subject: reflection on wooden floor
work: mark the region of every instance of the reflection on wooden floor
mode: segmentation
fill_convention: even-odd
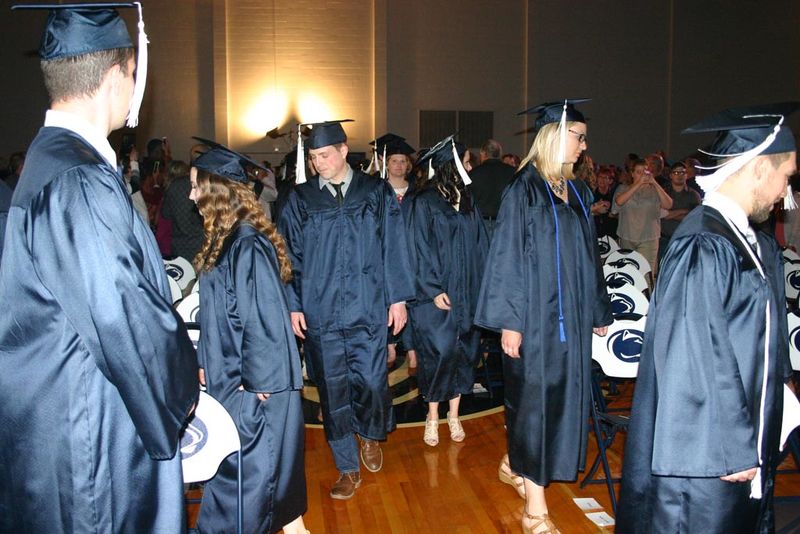
[[[384,446],[385,462],[381,472],[374,474],[362,469],[363,484],[351,501],[337,501],[330,498],[328,492],[337,475],[323,432],[320,428],[306,428],[306,462],[309,508],[304,517],[307,528],[314,534],[341,533],[409,533],[463,534],[518,533],[524,502],[511,487],[500,482],[497,477],[498,464],[505,451],[504,415],[501,411],[473,417],[462,422],[468,436],[463,443],[450,442],[446,424],[440,425],[440,444],[433,449],[422,442],[423,426],[405,426],[392,433]],[[613,531],[595,526],[573,502],[573,497],[593,497],[613,516],[605,484],[590,485],[582,489],[575,483],[554,483],[546,490],[551,516],[563,534],[609,532]],[[778,474],[776,495],[800,495],[800,474]],[[608,453],[613,474],[619,477],[625,436],[621,435]],[[624,387],[616,403],[622,406],[629,404],[632,387]],[[588,462],[595,457],[596,444],[590,431]],[[189,505],[190,518],[197,513],[197,505]],[[794,467],[792,460],[787,460],[784,467]]]

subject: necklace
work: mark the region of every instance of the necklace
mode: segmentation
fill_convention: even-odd
[[[557,182],[552,181],[548,179],[547,181],[554,193],[558,196],[562,198],[565,196],[566,190],[566,181],[562,175]]]

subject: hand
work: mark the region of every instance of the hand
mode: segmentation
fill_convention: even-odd
[[[393,327],[393,335],[398,335],[407,322],[407,314],[405,304],[406,303],[400,302],[391,305],[388,312],[388,318],[387,327]]]
[[[447,311],[451,309],[451,304],[449,298],[447,294],[443,292],[436,296],[433,300],[434,305],[439,309]]]
[[[751,481],[755,476],[759,468],[755,467],[750,469],[743,471],[731,474],[726,476],[720,477],[721,480],[734,483],[737,482],[744,482]]]
[[[514,358],[519,358],[520,354],[519,349],[522,342],[522,334],[519,332],[511,330],[501,329],[501,346],[504,353],[508,356]]]
[[[607,333],[608,329],[607,325],[602,327],[597,327],[593,328],[593,330],[594,334],[599,335],[597,336],[603,337],[608,334]]]
[[[198,373],[199,382],[202,386],[206,386],[205,374],[203,368],[199,368]]]
[[[258,399],[263,402],[264,401],[266,401],[270,396],[270,394],[268,393],[262,393],[258,392],[260,393],[256,393]]]
[[[135,146],[132,146],[129,155],[129,161],[137,161],[138,163],[138,151]]]
[[[304,331],[307,331],[307,326],[305,321],[304,312],[290,312],[291,318],[292,328],[294,333],[297,337],[301,339],[305,339]]]

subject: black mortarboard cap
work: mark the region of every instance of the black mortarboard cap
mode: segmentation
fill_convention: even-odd
[[[415,153],[415,150],[404,140],[400,140],[386,144],[386,150],[385,154],[387,158],[392,155],[400,154],[408,156]],[[378,154],[383,154],[382,149]]]
[[[308,140],[304,142],[307,149],[316,149],[336,144],[347,142],[347,137],[341,123],[346,122],[352,122],[352,119],[341,119],[343,120],[328,121],[317,123],[306,123],[301,126],[311,126],[311,131]]]
[[[374,145],[379,150],[385,145],[400,141],[405,141],[404,137],[397,135],[393,133],[387,133],[369,142],[370,145]]]
[[[737,155],[757,147],[767,139],[781,119],[796,111],[800,105],[797,101],[745,107],[729,108],[686,129],[681,133],[695,133],[718,132],[718,135],[707,152],[711,155],[720,157]],[[796,151],[796,145],[793,133],[784,121],[773,142],[759,154],[764,155]]]
[[[565,103],[566,101],[566,121],[579,122],[585,123],[586,120],[583,114],[575,108],[575,104],[587,102],[591,99],[582,98],[578,99],[568,99],[556,102],[545,103],[528,109],[517,114],[519,115],[534,114],[538,114],[534,126],[537,131],[547,124],[560,122]]]
[[[220,144],[213,141],[198,137],[192,137],[211,148],[211,150],[197,157],[192,164],[194,167],[236,182],[245,183],[250,181],[246,167],[255,167],[267,170],[263,165],[238,152],[232,150]]]
[[[461,143],[453,141],[456,134],[452,134],[439,142],[431,148],[417,160],[417,165],[421,165],[426,163],[431,160],[434,167],[439,167],[450,161],[454,161],[453,150],[452,150],[454,142],[459,158],[462,158],[466,151],[466,146]]]
[[[39,50],[41,60],[51,60],[77,56],[98,51],[122,48],[134,48],[125,23],[114,8],[121,7],[137,7],[133,2],[120,2],[118,3],[83,4],[23,4],[12,6],[12,9],[51,9],[46,25]]]

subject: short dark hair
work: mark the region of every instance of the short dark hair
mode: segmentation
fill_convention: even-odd
[[[118,65],[124,74],[128,75],[128,60],[134,56],[134,48],[116,48],[118,49],[103,50],[77,56],[67,57],[50,60],[41,60],[40,65],[43,73],[44,81],[51,103],[85,97],[89,97],[95,94],[100,87],[107,72],[113,67]]]

